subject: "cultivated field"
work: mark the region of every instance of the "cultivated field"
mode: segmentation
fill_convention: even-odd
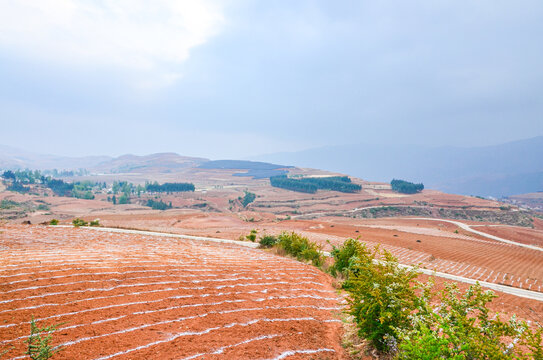
[[[29,321],[34,315],[39,325],[62,324],[54,335],[54,343],[65,347],[58,355],[59,359],[273,359],[345,359],[340,344],[341,324],[337,316],[342,302],[331,285],[331,278],[313,267],[262,251],[233,245],[151,236],[98,232],[88,229],[11,225],[0,227],[0,347],[16,346],[6,356],[12,359],[22,358],[24,351],[23,341],[29,334]]]

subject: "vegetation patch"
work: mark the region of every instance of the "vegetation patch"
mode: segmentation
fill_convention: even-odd
[[[161,200],[157,201],[152,199],[148,199],[146,203],[146,206],[150,207],[155,210],[165,210],[173,208],[171,202],[168,204],[164,202]]]
[[[414,194],[420,192],[424,189],[424,185],[421,183],[416,184],[414,183],[403,180],[393,179],[390,184],[391,184],[392,190],[400,193],[409,194]]]
[[[400,266],[396,258],[386,251],[380,251],[378,247],[371,250],[356,240],[347,239],[342,246],[333,249],[334,264],[330,269],[333,274],[342,274],[345,278],[343,285],[349,296],[349,305],[348,312],[354,320],[360,336],[368,340],[372,346],[386,356],[403,359],[543,359],[542,340],[543,329],[539,324],[531,327],[525,322],[517,320],[514,315],[507,322],[489,311],[488,304],[496,297],[492,291],[483,291],[479,284],[472,285],[466,292],[461,293],[455,284],[447,284],[443,291],[434,291],[432,282],[424,284],[416,280],[418,275],[417,269]]]
[[[337,191],[347,193],[353,193],[361,190],[361,186],[357,184],[352,184],[350,177],[335,177],[313,178],[302,178],[300,179],[290,178],[286,176],[275,176],[270,178],[270,183],[272,186],[294,191],[308,193],[314,193],[319,189]]]
[[[27,345],[27,350],[26,354],[33,360],[46,360],[51,358],[56,353],[63,349],[59,346],[53,347],[50,343],[52,339],[52,335],[57,329],[61,325],[64,323],[39,328],[35,322],[34,317],[32,317],[30,325],[31,325],[31,332],[29,338],[25,342]]]
[[[145,187],[146,191],[151,192],[194,192],[195,188],[194,184],[190,183],[169,183],[159,184],[156,182],[154,183],[147,183]]]
[[[72,223],[74,227],[87,226],[88,226],[88,224],[85,220],[78,218],[76,218],[72,220]]]

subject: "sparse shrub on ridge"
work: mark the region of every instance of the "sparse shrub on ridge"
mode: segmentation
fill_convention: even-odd
[[[321,246],[294,232],[289,233],[284,231],[278,238],[277,246],[282,249],[287,253],[295,257],[299,260],[311,261],[314,266],[321,267],[324,263],[324,256],[321,250]]]
[[[59,224],[59,220],[57,219],[52,219],[51,221],[50,219],[49,225],[57,225]]]
[[[85,220],[78,218],[72,220],[72,223],[74,227],[87,226],[88,226],[88,224]]]
[[[90,221],[89,226],[94,227],[98,227],[100,226],[99,219],[95,219],[95,220]]]
[[[256,240],[257,232],[258,234],[257,230],[254,229],[253,228],[249,234],[245,236],[246,239],[252,242],[255,242]]]
[[[259,243],[261,247],[265,248],[269,248],[274,246],[278,241],[277,237],[270,235],[265,235],[261,237]]]

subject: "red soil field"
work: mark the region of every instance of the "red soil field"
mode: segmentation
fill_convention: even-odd
[[[492,226],[477,226],[475,229],[486,233],[511,240],[521,243],[543,247],[543,230],[532,229],[526,228],[509,226],[501,225],[496,225]]]
[[[151,236],[98,232],[89,229],[59,228],[37,226],[3,225],[0,231],[0,348],[15,346],[6,356],[12,359],[24,358],[25,346],[22,341],[29,335],[29,321],[33,315],[40,326],[62,323],[54,334],[53,343],[65,347],[54,358],[63,359],[346,359],[340,341],[342,326],[338,316],[343,301],[331,285],[332,279],[313,267],[263,251],[233,245]]]
[[[165,212],[161,214],[115,215],[104,215],[99,218],[104,226],[120,227],[233,239],[249,233],[251,229],[257,229],[260,233],[277,234],[283,231],[295,231],[322,245],[324,250],[331,250],[331,245],[340,245],[345,239],[358,237],[372,247],[378,245],[390,251],[404,264],[418,264],[429,269],[484,281],[537,291],[543,291],[543,254],[537,251],[499,242],[464,230],[453,224],[439,221],[404,218],[358,219],[343,217],[325,217],[313,220],[268,221],[248,222],[233,214],[203,214]],[[539,237],[540,230],[517,228],[534,238]],[[505,239],[517,241],[515,237],[509,239],[508,234],[502,234]],[[474,229],[480,230],[487,227],[477,225]]]

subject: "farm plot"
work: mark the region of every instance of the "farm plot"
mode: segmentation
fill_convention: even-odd
[[[24,358],[24,340],[29,335],[30,320],[33,315],[39,325],[62,324],[54,335],[54,344],[63,346],[63,350],[56,356],[60,359],[283,359],[339,359],[344,358],[339,339],[341,324],[335,314],[340,310],[341,301],[330,285],[330,279],[318,270],[290,259],[278,257],[262,251],[237,246],[151,236],[98,232],[85,229],[57,228],[9,225],[0,229],[0,348],[16,347],[5,356],[12,359]]]

